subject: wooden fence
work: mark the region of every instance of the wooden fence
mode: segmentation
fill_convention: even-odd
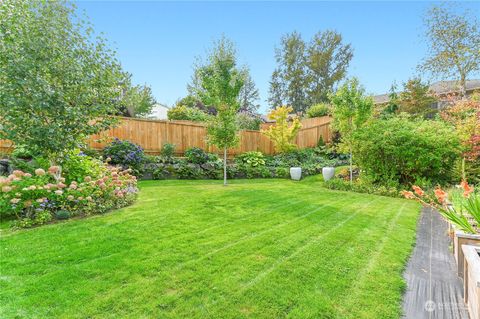
[[[115,138],[122,140],[128,140],[143,147],[146,153],[151,154],[158,154],[164,144],[168,143],[175,144],[177,154],[183,154],[186,149],[192,147],[199,147],[210,152],[221,153],[215,147],[207,145],[206,140],[206,128],[204,124],[194,122],[182,121],[172,121],[137,119],[136,118],[121,118],[119,125],[100,134],[92,136],[88,141],[88,145],[94,149],[102,149]],[[316,146],[321,136],[325,142],[330,141],[330,126],[331,118],[327,117],[308,119],[302,121],[302,128],[296,138],[295,143],[301,148],[312,147]],[[237,148],[229,150],[229,155],[234,155],[250,151],[260,151],[266,154],[274,154],[274,145],[269,139],[259,131],[249,130],[244,130],[240,132],[240,142]],[[12,150],[13,146],[10,141],[4,141],[0,140],[0,151],[8,152]]]

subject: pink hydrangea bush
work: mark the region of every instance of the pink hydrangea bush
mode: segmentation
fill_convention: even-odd
[[[85,176],[81,182],[73,181],[69,185],[59,173],[59,167],[54,166],[47,170],[39,168],[32,174],[17,170],[7,177],[0,177],[0,217],[17,217],[17,227],[29,227],[46,223],[54,220],[59,212],[67,212],[70,217],[104,213],[109,210],[126,206],[132,203],[136,198],[138,191],[136,177],[130,174],[130,170],[121,170],[121,168],[102,164],[99,176],[95,177]]]

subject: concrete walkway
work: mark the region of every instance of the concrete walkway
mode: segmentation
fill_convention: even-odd
[[[404,276],[407,283],[407,289],[403,300],[404,318],[411,319],[447,319],[454,318],[465,319],[469,318],[466,307],[463,301],[463,287],[460,279],[456,274],[456,264],[452,253],[449,248],[450,242],[447,232],[447,224],[438,213],[430,209],[423,209],[417,228],[417,234],[416,245],[408,263]]]

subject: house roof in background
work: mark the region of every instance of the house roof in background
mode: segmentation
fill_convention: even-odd
[[[458,81],[438,81],[430,85],[430,90],[437,94],[445,94],[457,92],[459,91],[458,85]],[[472,80],[466,80],[466,90],[469,91],[480,89],[480,79],[476,79]],[[380,104],[389,102],[389,94],[382,94],[373,96],[374,102],[376,104]]]
[[[439,94],[445,94],[449,93],[458,92],[459,91],[458,82],[456,81],[440,81],[434,83],[430,85],[430,89],[436,93]],[[469,91],[477,89],[480,89],[480,79],[477,79],[473,80],[467,80],[466,83],[466,90]]]

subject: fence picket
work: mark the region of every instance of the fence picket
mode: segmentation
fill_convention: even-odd
[[[144,148],[146,153],[153,154],[159,154],[162,147],[165,143],[171,143],[176,145],[176,151],[177,155],[183,154],[186,149],[194,146],[214,152],[220,152],[214,147],[208,146],[206,142],[206,129],[205,125],[197,122],[181,121],[152,120],[131,118],[120,118],[120,122],[118,126],[96,135],[91,136],[87,143],[90,148],[97,149],[102,149],[115,137],[122,140],[127,140],[140,145]],[[321,136],[326,143],[330,140],[330,117],[315,118],[302,120],[302,126],[295,141],[299,148],[314,147]],[[229,151],[229,155],[235,155],[249,151],[260,151],[266,154],[274,154],[274,145],[268,138],[259,131],[248,130],[240,131],[240,142],[239,146]],[[13,146],[11,142],[7,140],[0,140],[0,152],[12,152]]]

